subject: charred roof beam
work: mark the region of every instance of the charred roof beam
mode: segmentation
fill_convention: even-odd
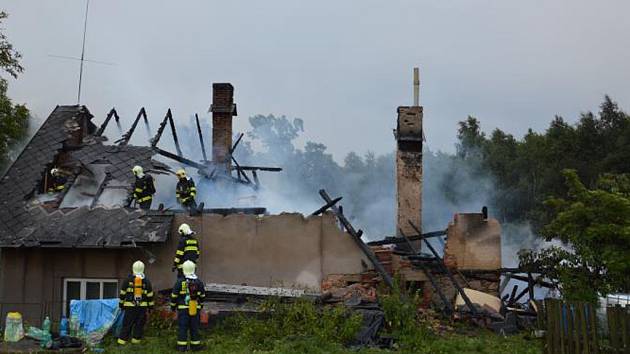
[[[140,118],[144,118],[145,125],[146,124],[148,124],[148,121],[145,109],[146,108],[142,107],[139,112],[130,129],[124,134],[123,134],[122,138],[116,141],[115,142],[115,143],[123,146],[128,144],[135,130],[140,119]]]
[[[102,124],[94,135],[97,136],[101,136],[108,125],[112,117],[114,117],[115,121],[119,124],[119,120],[120,118],[115,109],[116,108],[112,108],[106,117],[105,121]]]

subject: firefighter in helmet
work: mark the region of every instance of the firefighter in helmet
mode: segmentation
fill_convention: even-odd
[[[188,260],[183,263],[183,277],[178,278],[172,289],[170,306],[173,311],[177,311],[178,332],[177,339],[177,351],[186,351],[189,344],[192,351],[202,350],[201,341],[199,336],[200,312],[205,296],[205,287],[203,283],[195,274],[196,266],[193,262]]]
[[[124,312],[123,325],[117,343],[121,345],[126,345],[131,336],[131,343],[136,344],[141,343],[143,336],[143,331],[146,320],[147,310],[153,308],[154,304],[154,295],[151,283],[144,273],[144,263],[140,261],[136,261],[132,267],[132,274],[127,277],[122,284],[119,297],[119,306]]]
[[[130,196],[127,201],[129,206],[134,199],[141,209],[150,209],[153,197],[156,191],[153,178],[150,174],[145,174],[142,167],[137,165],[133,167],[132,171],[135,177],[134,183],[132,186],[133,190]]]
[[[67,181],[67,177],[62,173],[60,169],[55,167],[50,170],[50,183],[49,181],[47,192],[50,194],[62,192],[65,188],[65,185]]]
[[[196,264],[200,253],[198,240],[193,237],[195,233],[188,224],[184,223],[179,226],[178,232],[180,233],[180,238],[174,259],[172,270],[178,272],[178,277],[183,277],[182,266],[186,261],[190,261]]]
[[[197,211],[197,204],[195,199],[196,195],[196,187],[194,182],[192,178],[187,175],[186,171],[182,168],[177,171],[176,174],[178,181],[176,187],[176,194],[177,200],[183,207],[191,212],[191,214],[195,214]]]

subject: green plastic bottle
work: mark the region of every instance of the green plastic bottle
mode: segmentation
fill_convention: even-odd
[[[47,315],[45,319],[43,322],[42,326],[42,330],[48,333],[50,333],[51,327],[51,321],[49,317]]]

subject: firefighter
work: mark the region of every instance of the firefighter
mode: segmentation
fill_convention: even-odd
[[[195,233],[188,224],[184,223],[180,225],[178,230],[180,237],[175,257],[174,258],[172,270],[178,272],[178,277],[183,277],[182,266],[186,261],[190,261],[196,264],[200,253],[198,242],[193,236]]]
[[[117,341],[119,345],[126,345],[131,336],[131,343],[136,344],[141,343],[143,336],[143,330],[146,320],[147,310],[153,308],[154,304],[154,296],[151,284],[149,280],[144,273],[144,264],[140,261],[136,261],[132,267],[133,274],[129,275],[121,285],[119,306],[124,312],[123,323],[120,335]]]
[[[153,197],[156,192],[154,182],[152,176],[143,172],[143,168],[140,166],[134,166],[132,170],[135,177],[135,181],[133,185],[132,184],[133,191],[127,201],[127,205],[130,205],[133,199],[138,204],[140,208],[145,210],[150,209]]]
[[[62,192],[65,188],[65,185],[67,181],[67,177],[57,168],[52,168],[50,171],[50,182],[48,186],[47,192],[50,194]]]
[[[178,332],[177,339],[177,351],[186,351],[190,343],[190,350],[197,351],[202,349],[201,342],[199,335],[200,313],[205,296],[205,287],[202,281],[198,279],[195,273],[196,264],[189,260],[183,263],[183,277],[178,278],[172,289],[170,306],[173,311],[177,311]]]
[[[189,210],[191,214],[197,214],[197,204],[195,199],[196,193],[196,189],[195,184],[192,178],[187,176],[185,169],[179,169],[176,173],[178,180],[176,188],[176,194],[177,200],[185,209]]]

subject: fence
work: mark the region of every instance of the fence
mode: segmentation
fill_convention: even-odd
[[[606,308],[606,319],[608,330],[607,336],[603,336],[598,326],[597,314],[593,305],[589,303],[581,302],[562,301],[554,299],[546,299],[544,303],[544,322],[547,330],[545,342],[545,353],[552,354],[564,354],[585,353],[589,354],[608,353],[630,354],[630,306],[623,307],[619,306]]]

